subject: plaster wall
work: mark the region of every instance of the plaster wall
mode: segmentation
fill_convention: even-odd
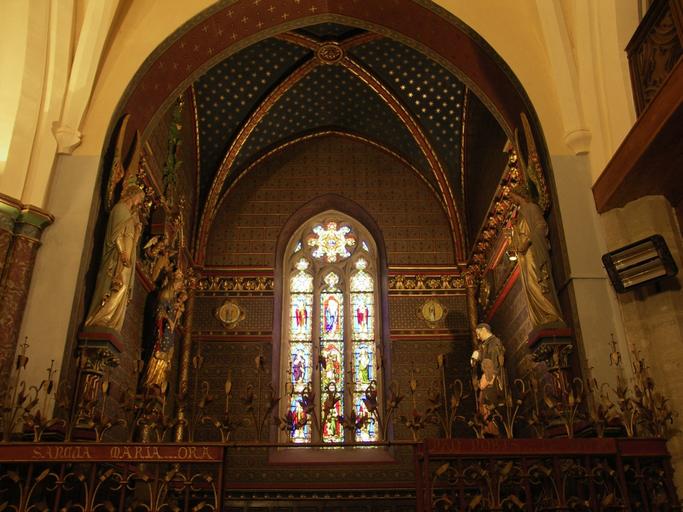
[[[195,0],[191,2],[184,2],[180,0],[170,0],[163,2],[129,2],[123,5],[112,27],[112,35],[103,53],[100,67],[90,106],[85,117],[82,130],[84,134],[83,142],[76,151],[80,154],[101,154],[107,132],[119,100],[123,97],[126,88],[149,55],[171,34],[187,21],[215,2],[208,0]]]
[[[438,0],[434,2],[459,18],[481,36],[501,57],[512,70],[521,83],[529,97],[540,119],[547,145],[552,152],[561,154],[571,152],[563,141],[564,134],[561,120],[558,114],[560,106],[540,25],[540,21],[534,0],[520,0],[513,2],[501,2],[497,0],[483,0],[475,2],[463,2],[456,0]]]
[[[28,4],[23,2],[10,2],[7,6],[0,25],[5,41],[0,47],[0,66],[4,69],[14,69],[17,77],[21,77],[25,62],[25,51],[23,51],[23,44],[27,38],[28,28]],[[0,175],[4,181],[0,182],[5,188],[5,167],[20,96],[22,79],[15,79],[3,84],[0,90],[0,117],[2,121],[0,125]]]
[[[438,0],[437,3],[457,16],[475,30],[500,54],[522,83],[539,116],[550,152],[554,154],[571,154],[588,153],[591,182],[596,180],[634,122],[635,116],[627,61],[624,49],[639,23],[637,1],[609,0],[594,2],[587,0],[526,0],[505,3],[494,0],[475,2],[459,2],[455,0]]]
[[[613,333],[623,354],[627,353],[622,324],[615,296],[601,262],[601,255],[607,252],[599,219],[590,191],[591,181],[590,169],[587,156],[551,155],[566,250],[566,264],[568,272],[565,282],[556,283],[561,297],[567,290],[573,317],[573,323],[579,351],[579,358],[583,374],[597,378],[601,382],[613,382],[617,376],[609,365],[610,341]]]
[[[0,191],[19,200],[22,196],[42,97],[48,34],[49,5],[43,4],[30,5],[26,2],[10,1],[5,7],[0,25],[4,40],[0,46],[0,64],[4,70],[13,70],[12,79],[0,87]]]
[[[25,375],[28,384],[38,384],[45,376],[44,370],[54,361],[56,369],[61,369],[65,350],[69,341],[69,326],[73,315],[83,311],[83,306],[77,302],[82,295],[77,288],[82,281],[81,277],[93,252],[93,247],[88,246],[88,231],[91,214],[91,201],[94,194],[99,156],[61,156],[57,158],[48,208],[55,217],[54,224],[42,235],[42,246],[38,252],[26,308],[21,327],[19,340],[28,337],[30,362]]]

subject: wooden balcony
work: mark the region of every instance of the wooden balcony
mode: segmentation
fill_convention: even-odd
[[[674,207],[680,206],[683,196],[683,142],[683,30],[683,0],[657,0],[652,4],[635,33],[627,48],[635,103],[639,116],[636,122],[594,185],[593,192],[597,208],[600,213],[622,206],[631,201],[646,195],[665,195]]]

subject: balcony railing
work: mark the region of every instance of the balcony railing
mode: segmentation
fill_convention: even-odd
[[[667,79],[683,53],[683,0],[655,0],[649,8],[626,49],[629,63],[636,110],[639,116],[655,96]]]

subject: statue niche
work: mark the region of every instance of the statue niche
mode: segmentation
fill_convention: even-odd
[[[155,285],[156,291],[149,296],[144,313],[145,323],[143,330],[143,360],[145,364],[140,381],[141,391],[154,394],[164,393],[169,383],[169,374],[172,366],[177,334],[175,330],[185,310],[185,304],[188,297],[186,277],[181,258],[182,242],[180,234],[183,228],[182,208],[178,208],[171,214],[161,205],[152,215],[162,227],[160,231],[153,234],[143,248],[144,259],[142,266],[150,279]]]

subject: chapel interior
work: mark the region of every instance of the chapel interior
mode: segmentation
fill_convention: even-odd
[[[683,296],[679,271],[683,263],[683,0],[477,0],[208,0],[149,2],[126,0],[8,0],[0,18],[0,239],[0,510],[172,510],[264,512],[462,510],[680,510],[683,479]]]

